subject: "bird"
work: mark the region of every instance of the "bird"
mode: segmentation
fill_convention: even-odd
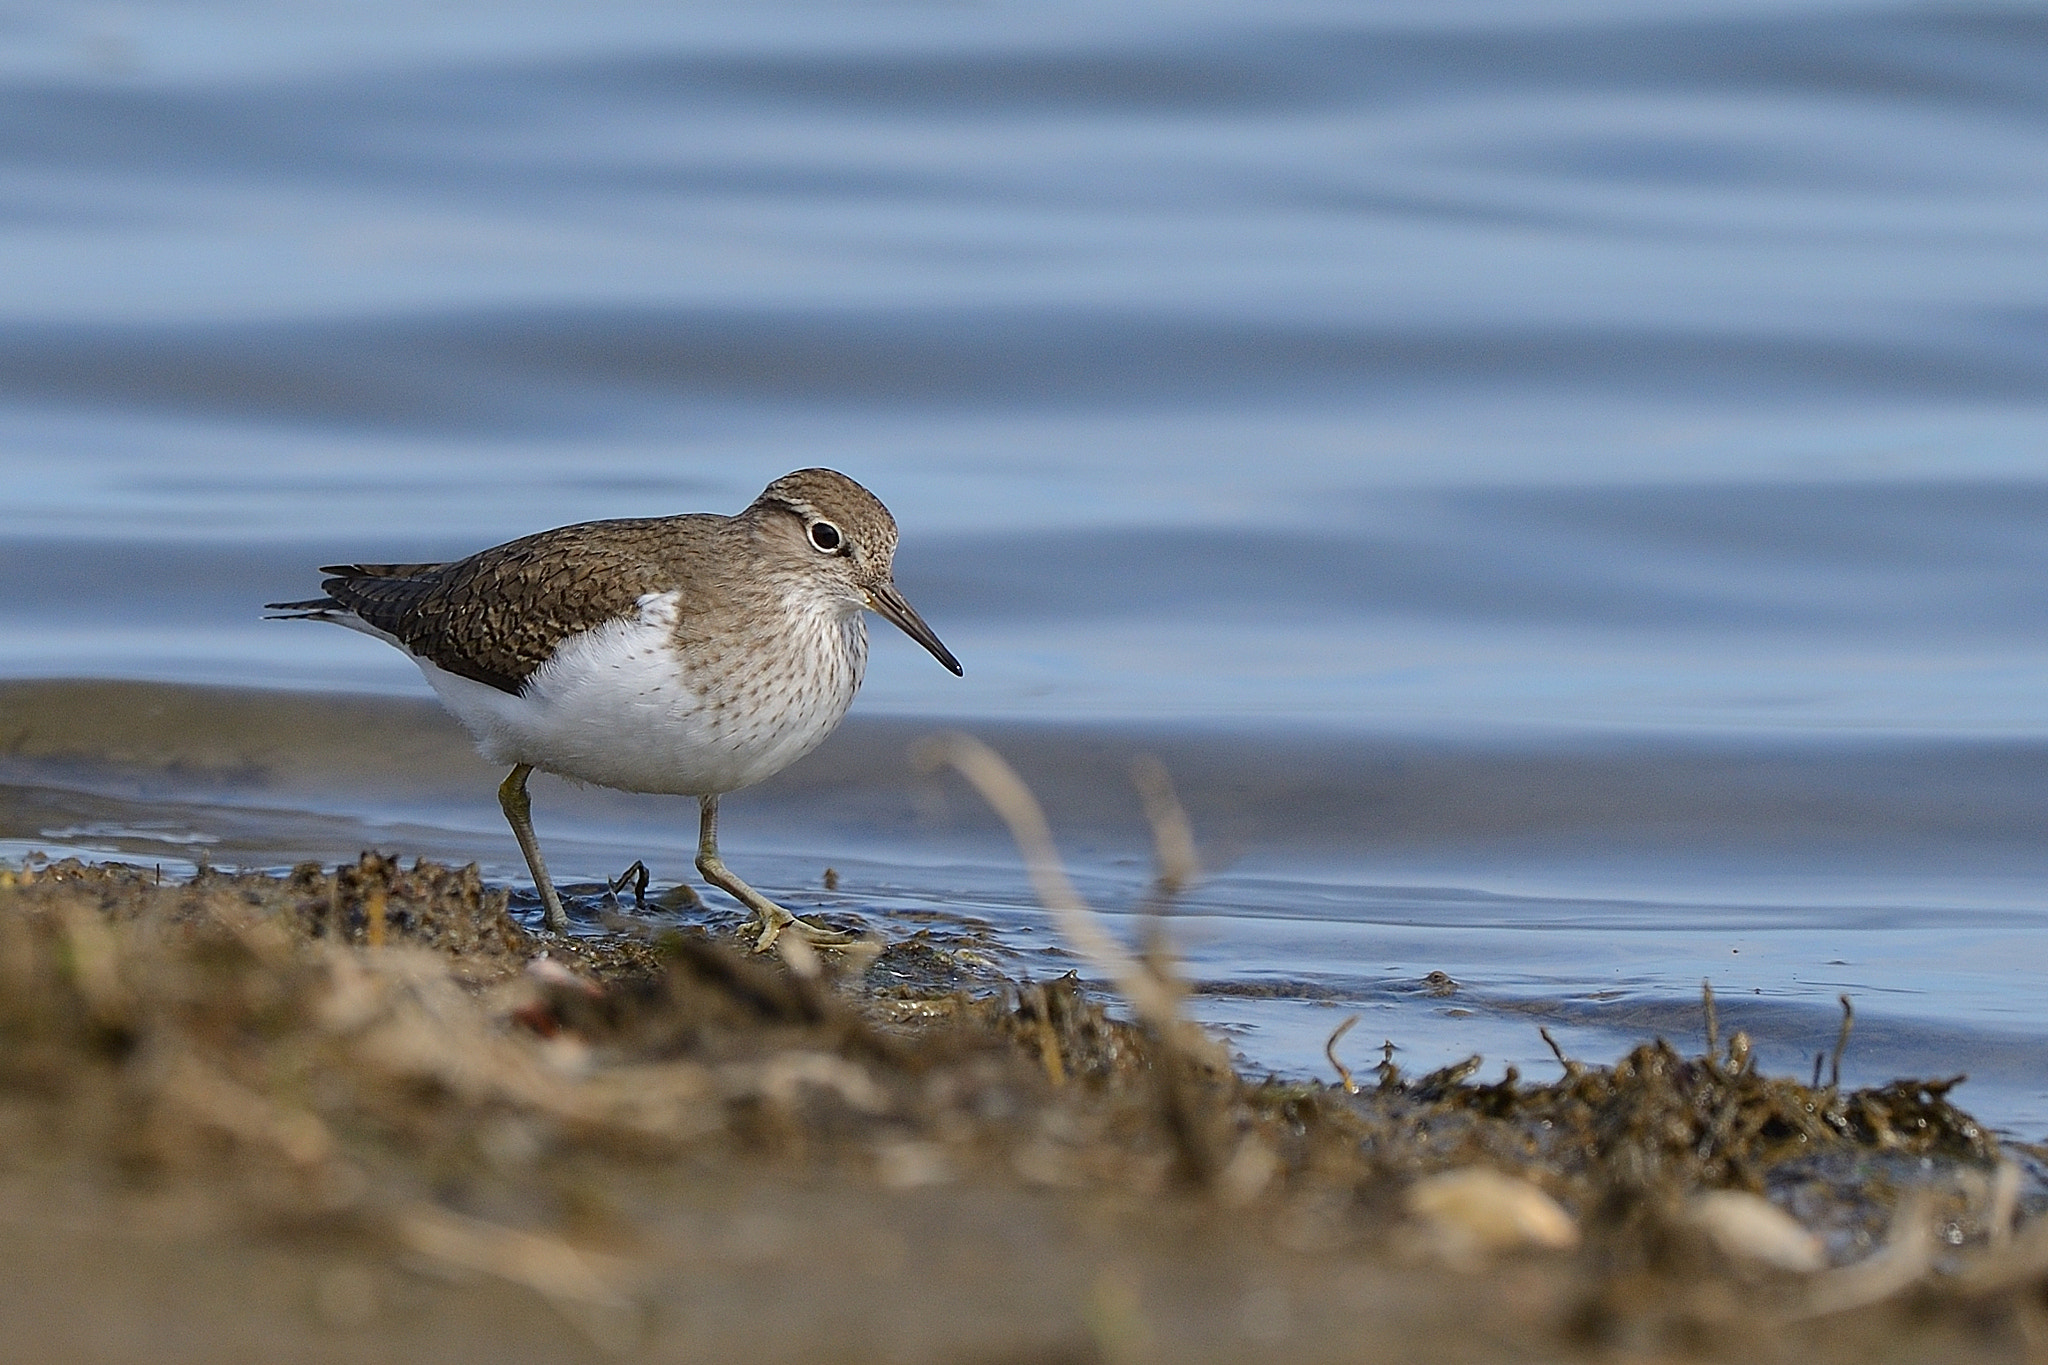
[[[807,467],[777,478],[742,512],[590,521],[546,530],[446,563],[324,565],[321,598],[266,604],[274,619],[329,621],[373,636],[406,652],[488,761],[511,767],[497,794],[540,896],[546,928],[565,933],[569,923],[534,834],[526,780],[534,769],[629,792],[694,796],[700,805],[697,869],[760,920],[756,951],[767,951],[785,931],[819,945],[846,939],[800,919],[732,874],[718,854],[718,798],[771,777],[812,750],[839,725],[863,680],[868,647],[864,612],[871,609],[901,629],[958,677],[964,668],[893,584],[896,522],[878,497],[838,470]]]

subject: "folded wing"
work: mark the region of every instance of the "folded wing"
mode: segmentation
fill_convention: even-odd
[[[659,530],[667,519],[584,523],[528,536],[459,561],[436,564],[347,564],[322,567],[324,598],[269,605],[288,616],[350,623],[350,617],[442,669],[515,695],[565,638],[634,612],[642,595],[674,589],[673,574],[661,566]]]

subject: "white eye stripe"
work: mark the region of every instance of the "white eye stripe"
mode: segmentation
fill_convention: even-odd
[[[844,537],[838,526],[831,521],[820,518],[809,525],[808,536],[813,547],[824,553],[835,553],[844,546]]]

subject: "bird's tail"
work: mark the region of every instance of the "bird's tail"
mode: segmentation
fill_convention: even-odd
[[[279,620],[317,620],[332,621],[337,619],[338,614],[346,611],[342,604],[330,597],[299,601],[266,603],[263,607],[268,614],[264,619]]]

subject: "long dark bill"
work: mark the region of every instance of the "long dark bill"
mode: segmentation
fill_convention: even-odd
[[[884,583],[867,589],[869,605],[925,648],[943,665],[957,676],[965,676],[962,666],[931,629],[891,583]]]

